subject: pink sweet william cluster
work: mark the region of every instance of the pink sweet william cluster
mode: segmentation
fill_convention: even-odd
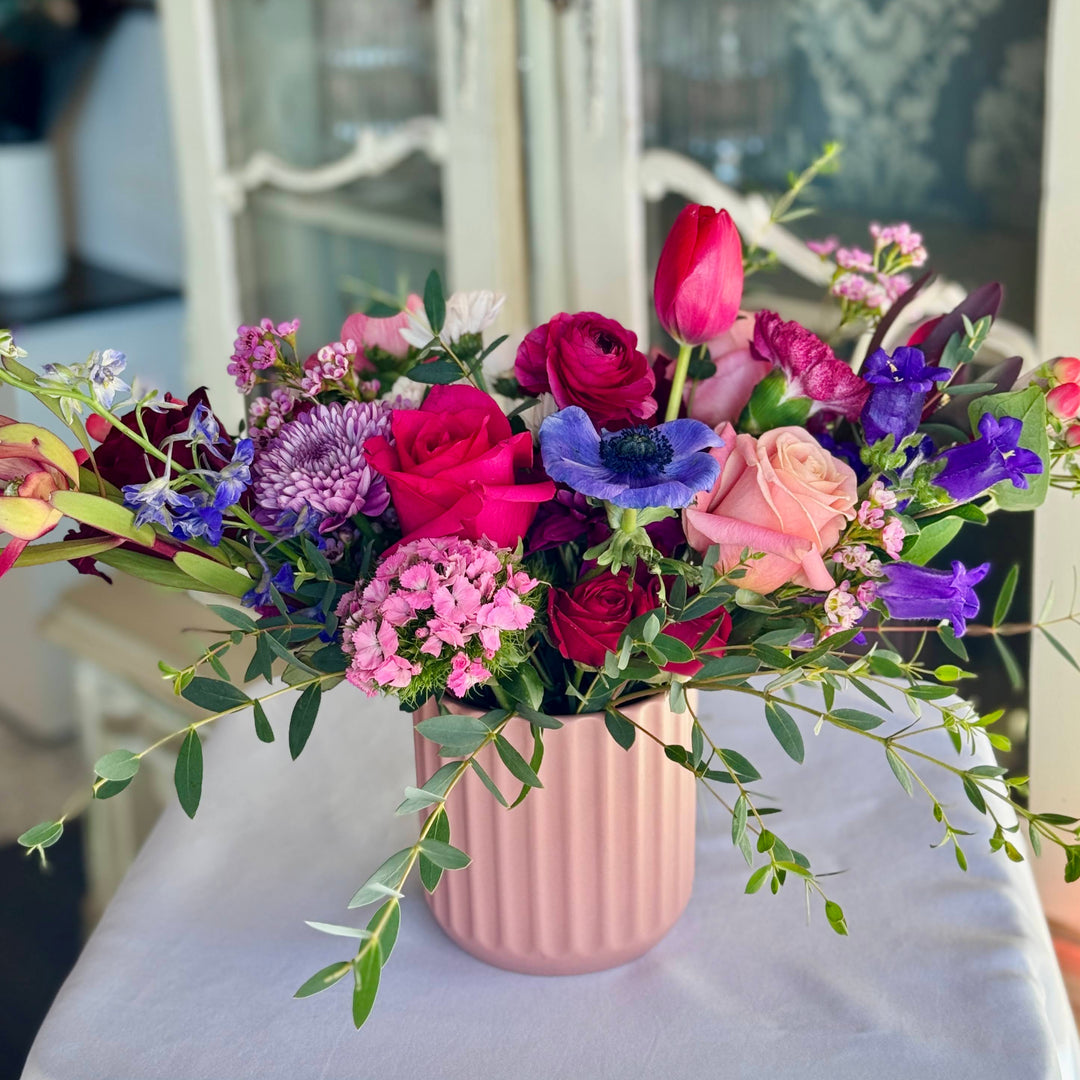
[[[392,687],[404,698],[422,698],[444,686],[458,699],[493,675],[521,661],[524,632],[533,622],[539,597],[538,581],[518,568],[513,553],[490,542],[448,538],[423,538],[398,546],[381,561],[372,580],[343,597],[337,612],[343,620],[343,649],[351,659],[347,679],[370,696]]]

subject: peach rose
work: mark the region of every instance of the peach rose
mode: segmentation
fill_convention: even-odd
[[[684,528],[690,545],[701,553],[714,543],[721,549],[717,568],[725,572],[737,566],[743,549],[764,556],[750,561],[739,586],[765,594],[789,582],[821,590],[831,589],[835,584],[821,556],[836,545],[845,522],[854,518],[858,484],[853,470],[821,447],[811,434],[799,427],[783,427],[767,431],[759,437],[735,433],[730,423],[718,429],[725,446],[710,451],[721,464],[721,474],[711,492],[698,494],[695,504],[684,511]]]

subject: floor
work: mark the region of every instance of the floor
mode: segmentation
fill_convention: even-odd
[[[0,950],[0,1080],[17,1080],[30,1046],[54,996],[75,961],[81,945],[84,875],[82,838],[78,821],[68,827],[62,840],[49,851],[48,866],[44,869],[18,846],[15,838],[29,826],[55,815],[67,797],[85,781],[85,772],[75,743],[44,745],[22,737],[10,723],[0,719]]]

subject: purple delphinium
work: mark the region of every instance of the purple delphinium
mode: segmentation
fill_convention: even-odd
[[[173,511],[185,512],[193,506],[190,498],[177,492],[170,487],[170,477],[166,476],[152,479],[144,484],[125,485],[122,489],[123,501],[124,506],[135,512],[135,526],[140,527],[146,524],[159,524],[171,531],[174,524]]]
[[[384,402],[353,402],[319,405],[282,426],[276,437],[261,449],[254,463],[256,503],[265,512],[291,511],[298,514],[308,507],[324,517],[318,528],[323,533],[335,530],[359,512],[375,518],[386,510],[390,497],[384,478],[369,465],[362,450],[366,440],[375,435],[390,436],[390,409]]]
[[[860,418],[867,444],[871,445],[891,434],[894,438],[894,448],[917,429],[927,393],[933,389],[934,382],[947,380],[952,374],[949,368],[928,366],[924,354],[918,348],[902,346],[895,349],[891,357],[884,349],[878,349],[867,358],[859,374],[870,387],[870,394],[862,410]]]
[[[953,561],[951,571],[941,571],[905,563],[888,564],[883,568],[884,581],[878,583],[876,597],[884,602],[891,619],[937,622],[945,619],[950,620],[955,637],[961,637],[967,631],[967,619],[974,617],[979,612],[979,600],[974,588],[989,572],[990,564],[986,563],[969,570],[958,561]]]
[[[291,592],[295,586],[295,579],[292,565],[283,562],[273,574],[266,564],[258,583],[242,597],[241,604],[258,609],[265,609],[264,613],[276,613],[270,586],[272,585],[281,593]]]
[[[935,460],[945,462],[945,467],[933,479],[933,483],[944,489],[953,501],[965,502],[987,491],[1001,480],[1010,480],[1015,487],[1024,489],[1028,487],[1027,475],[1041,474],[1044,466],[1038,454],[1018,445],[1023,426],[1021,420],[1007,416],[999,419],[990,413],[984,413],[978,424],[980,438],[944,451]]]
[[[200,490],[189,497],[189,504],[175,519],[171,532],[176,539],[182,540],[198,538],[206,540],[209,544],[216,547],[220,544],[223,532],[223,513],[214,496]]]
[[[239,502],[245,491],[251,484],[251,467],[254,456],[254,445],[252,439],[241,439],[236,443],[231,461],[218,472],[208,476],[214,488],[213,506],[219,510],[225,510]]]
[[[719,474],[719,464],[711,454],[701,452],[724,443],[704,422],[687,419],[672,420],[652,428],[640,425],[613,432],[597,432],[585,411],[573,405],[547,417],[540,428],[541,453],[547,475],[583,494],[608,501],[621,508],[685,507],[699,491],[710,489]]]

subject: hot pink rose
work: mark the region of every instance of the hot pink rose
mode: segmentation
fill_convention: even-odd
[[[555,486],[549,479],[538,483],[517,483],[517,473],[533,466],[532,436],[527,432],[514,435],[509,422],[493,398],[472,386],[434,386],[420,408],[393,410],[390,441],[382,435],[368,439],[363,450],[372,466],[385,477],[406,542],[425,537],[460,537],[477,542],[485,536],[501,547],[512,547],[524,536],[540,504],[554,497]]]
[[[772,363],[755,358],[750,347],[754,332],[754,314],[749,312],[741,312],[730,330],[707,343],[711,359],[717,368],[715,375],[694,384],[688,384],[684,396],[690,417],[702,421],[714,428],[723,423],[736,420],[746,405],[754,388],[771,369]]]
[[[358,363],[362,364],[361,369],[371,369],[370,363],[359,355],[367,348],[377,348],[390,355],[399,358],[406,356],[410,347],[399,332],[409,326],[408,311],[422,311],[424,301],[416,294],[410,294],[406,302],[406,309],[396,315],[385,317],[374,317],[358,312],[347,317],[342,327],[340,340],[344,342],[352,339],[358,346]]]
[[[647,357],[637,349],[637,336],[613,320],[592,312],[572,314],[561,313],[528,334],[518,349],[514,371],[521,387],[529,394],[551,392],[559,409],[575,405],[581,407],[596,425],[610,428],[638,423],[652,416],[658,407],[653,394],[655,378]]]
[[[711,492],[698,494],[696,504],[684,511],[684,525],[688,541],[696,551],[705,552],[712,543],[720,546],[718,569],[725,572],[737,566],[744,548],[764,556],[748,562],[746,575],[737,581],[740,586],[764,594],[790,582],[820,590],[832,589],[835,583],[821,556],[835,546],[846,521],[854,519],[857,483],[854,471],[822,448],[810,433],[799,427],[779,427],[756,437],[735,433],[730,423],[718,432],[725,445],[710,451],[722,465],[720,477]]]

